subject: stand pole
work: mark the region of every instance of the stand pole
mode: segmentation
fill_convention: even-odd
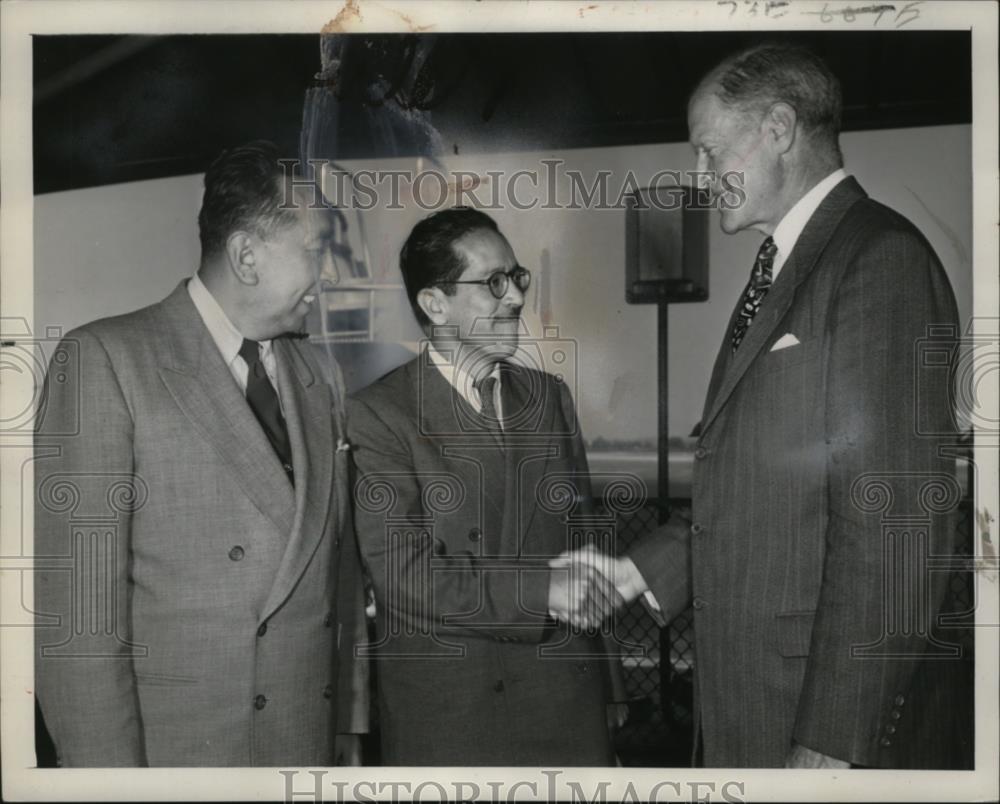
[[[657,314],[658,324],[657,343],[658,447],[658,479],[657,488],[658,520],[660,524],[666,523],[670,513],[669,457],[668,375],[668,303],[662,300],[657,303]]]

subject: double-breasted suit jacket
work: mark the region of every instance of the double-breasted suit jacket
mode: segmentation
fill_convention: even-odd
[[[707,766],[781,766],[793,742],[840,759],[867,766],[933,766],[943,761],[921,725],[941,704],[940,688],[921,680],[947,666],[928,632],[942,600],[945,574],[910,571],[929,555],[952,553],[958,488],[952,459],[939,449],[954,438],[948,370],[921,361],[921,343],[936,339],[949,348],[958,329],[954,298],[943,268],[925,238],[902,216],[869,199],[853,178],[836,185],[807,223],[737,352],[732,354],[728,326],[711,379],[695,455],[692,523],[657,533],[632,554],[637,565],[667,614],[675,614],[693,598],[698,718]],[[773,348],[790,333],[791,347]]]
[[[374,584],[378,613],[377,677],[384,760],[388,765],[605,765],[612,761],[605,711],[610,670],[600,638],[571,634],[548,616],[549,559],[570,546],[573,519],[590,509],[590,482],[570,392],[550,375],[532,369],[505,367],[501,382],[506,449],[499,449],[491,434],[476,424],[476,413],[424,353],[351,397],[348,418],[358,477],[355,495],[359,543]]]
[[[91,323],[68,334],[54,355],[36,441],[35,548],[39,569],[35,586],[37,695],[63,766],[331,765],[335,732],[364,728],[363,665],[353,661],[353,646],[364,632],[363,596],[349,504],[347,453],[336,446],[344,438],[343,401],[338,379],[328,383],[308,344],[283,338],[274,340],[280,394],[292,447],[295,483],[293,487],[182,284],[162,302],[136,312]]]

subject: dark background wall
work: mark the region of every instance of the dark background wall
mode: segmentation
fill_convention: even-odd
[[[355,35],[338,37],[339,70],[322,74],[319,35],[35,36],[33,41],[35,193],[202,172],[212,157],[227,145],[259,137],[273,139],[290,156],[298,153],[305,90],[322,85],[338,95],[342,109],[337,158],[364,158],[416,155],[426,144],[416,139],[397,141],[392,154],[372,132],[362,109],[385,104],[429,111],[449,153],[583,148],[686,141],[685,99],[699,76],[724,54],[769,36],[732,32],[440,35]],[[805,43],[826,59],[844,84],[844,131],[971,123],[970,33],[962,31],[834,32],[781,33],[781,40]]]

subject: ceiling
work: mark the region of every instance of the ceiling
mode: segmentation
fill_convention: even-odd
[[[33,42],[35,192],[41,193],[112,183],[202,172],[221,148],[256,138],[272,139],[285,154],[298,155],[306,92],[335,96],[337,158],[413,155],[429,148],[426,139],[403,136],[387,142],[372,122],[390,111],[431,120],[441,148],[454,153],[560,149],[680,141],[687,139],[684,114],[687,96],[697,79],[725,54],[766,37],[742,33],[637,32],[587,34],[357,35],[328,38],[323,47],[337,52],[339,69],[322,73],[319,35],[35,36]],[[800,32],[769,36],[804,43],[826,59],[844,86],[844,130],[970,123],[972,118],[970,36],[968,31],[894,31],[890,32]]]

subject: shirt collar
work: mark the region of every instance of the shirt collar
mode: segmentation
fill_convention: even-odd
[[[792,250],[806,225],[818,207],[834,187],[848,175],[843,168],[838,168],[811,188],[785,215],[774,230],[773,239],[778,248],[772,271],[772,277],[775,278]]]
[[[190,297],[217,347],[228,366],[238,356],[244,337],[238,330],[196,273],[189,281],[187,286]],[[260,341],[262,359],[271,349],[271,340]]]
[[[479,393],[475,386],[472,375],[461,365],[455,366],[453,360],[454,352],[442,354],[431,341],[427,343],[427,355],[430,361],[440,372],[447,381],[474,410],[481,411],[482,405]],[[499,387],[501,374],[499,361],[494,366],[489,376],[495,378]]]

